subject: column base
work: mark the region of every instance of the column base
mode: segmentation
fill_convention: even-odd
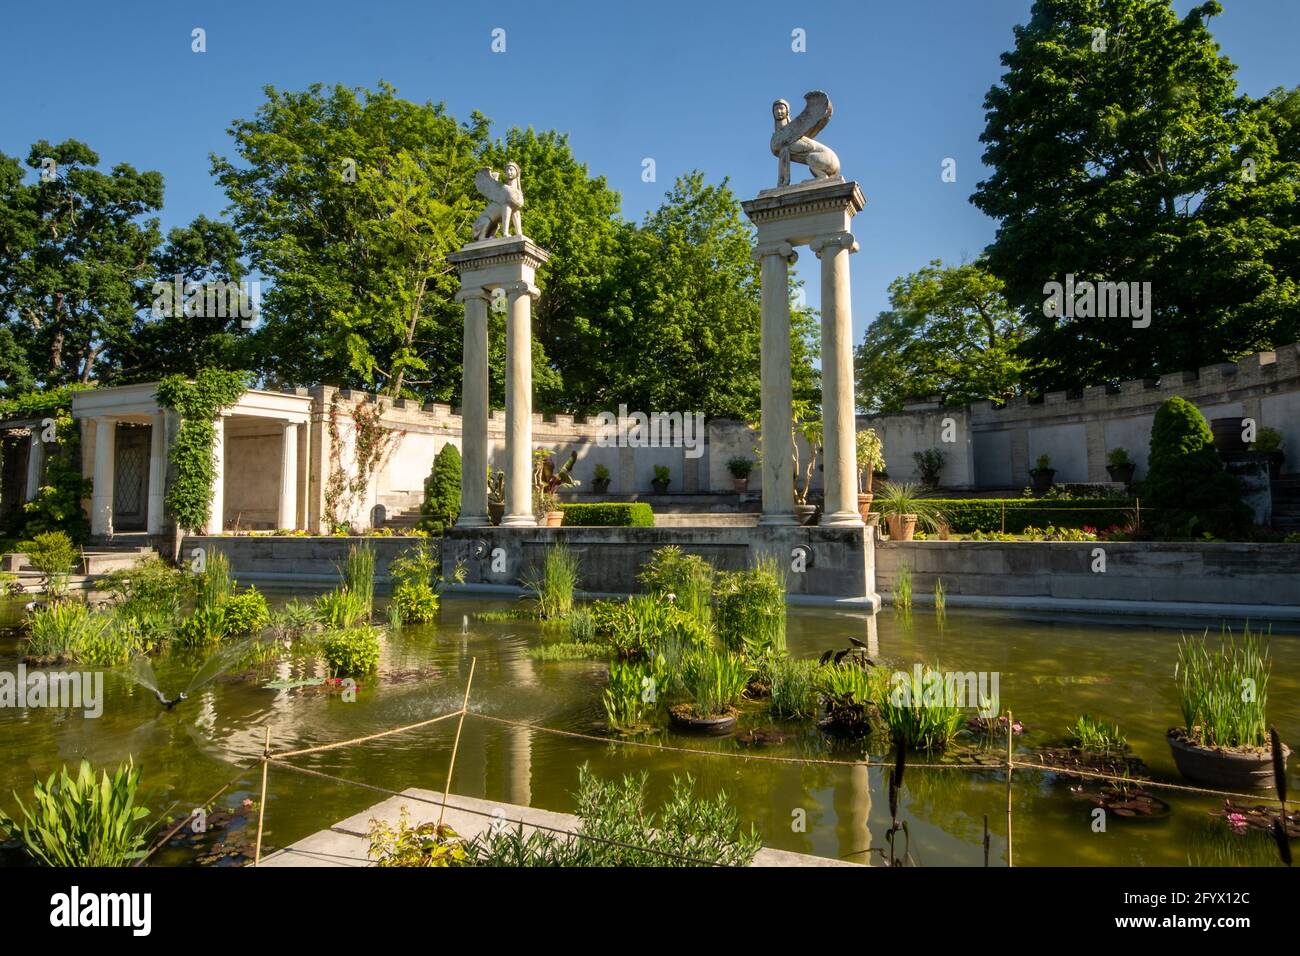
[[[798,526],[800,523],[797,517],[792,513],[763,513],[758,520],[758,526]]]
[[[819,524],[824,527],[855,528],[864,527],[864,523],[859,513],[855,511],[839,511],[821,517]]]
[[[502,527],[537,527],[537,519],[532,515],[504,515],[500,525]]]
[[[461,514],[453,526],[457,528],[470,528],[483,527],[491,525],[490,517],[486,514],[478,515],[471,515]]]

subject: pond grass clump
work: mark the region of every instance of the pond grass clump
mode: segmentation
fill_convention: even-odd
[[[712,566],[701,557],[684,553],[678,546],[669,545],[655,550],[650,559],[643,565],[638,577],[649,593],[668,599],[697,622],[701,631],[710,635],[713,627],[713,593],[716,574]]]
[[[751,660],[771,654],[784,654],[786,650],[786,592],[782,567],[773,556],[765,555],[750,570],[718,573],[714,592],[716,629],[722,645],[733,652],[744,652]]]
[[[741,656],[724,651],[706,649],[686,655],[682,665],[681,680],[691,702],[683,706],[693,718],[702,719],[734,713],[743,696],[751,675],[751,668]]]
[[[1088,714],[1083,714],[1076,718],[1075,722],[1066,728],[1066,743],[1072,747],[1089,753],[1106,754],[1126,751],[1129,745],[1117,724],[1109,724],[1095,718]]]
[[[789,719],[802,719],[814,717],[818,713],[819,703],[818,687],[819,667],[815,660],[777,657],[768,664],[768,673],[770,684],[770,711],[774,717]]]
[[[881,720],[891,739],[911,749],[926,750],[942,750],[954,739],[965,723],[963,709],[956,700],[955,687],[946,685],[944,673],[935,668],[925,667],[923,673],[898,673],[891,679],[889,691],[876,701]]]
[[[540,569],[530,569],[523,577],[523,585],[533,592],[537,603],[537,615],[544,620],[556,620],[565,618],[572,612],[579,578],[579,560],[577,554],[561,541],[547,549]]]
[[[1197,638],[1184,638],[1180,645],[1175,674],[1182,718],[1182,730],[1189,742],[1208,747],[1265,747],[1269,742],[1266,719],[1269,680],[1271,669],[1267,643],[1247,627],[1238,641],[1226,627],[1222,632],[1218,652],[1211,651],[1206,640],[1208,632]]]

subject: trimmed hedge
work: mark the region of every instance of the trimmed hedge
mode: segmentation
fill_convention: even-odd
[[[1116,525],[1125,526],[1133,518],[1132,501],[1111,498],[1073,499],[1048,499],[1015,498],[1011,499],[926,499],[940,510],[954,533],[970,533],[976,531],[1005,531],[1009,533],[1021,533],[1028,527],[1081,528],[1086,525],[1101,530]],[[1002,522],[1005,507],[1005,530]]]
[[[588,503],[564,504],[560,506],[564,514],[563,525],[585,526],[654,527],[653,512],[650,505],[644,502],[633,503]]]

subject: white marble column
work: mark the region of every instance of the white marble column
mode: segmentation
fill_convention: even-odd
[[[758,248],[754,254],[761,264],[761,391],[762,513],[759,523],[765,525],[794,525],[798,523],[794,513],[794,481],[792,419],[791,328],[788,269],[798,257],[790,243],[780,242]]]
[[[277,528],[291,530],[297,527],[298,432],[298,424],[291,422],[284,422],[283,429]]]
[[[31,428],[30,432],[25,491],[25,501],[33,501],[39,492],[45,456],[42,435],[42,428],[38,425]]]
[[[538,291],[531,283],[520,281],[504,287],[508,297],[506,411],[506,440],[507,460],[504,514],[501,526],[536,526],[536,521],[532,509],[532,394],[531,304]]]
[[[92,491],[91,530],[94,535],[111,536],[113,532],[112,525],[112,510],[114,491],[116,419],[102,417],[95,420],[95,454],[93,468]]]
[[[823,402],[824,490],[823,526],[861,527],[863,523],[857,505],[856,425],[854,394],[849,256],[859,248],[850,232],[838,232],[815,240],[809,246],[821,260],[821,362]]]
[[[164,533],[165,511],[165,487],[167,467],[167,438],[166,434],[167,418],[165,411],[151,416],[151,436],[148,481],[148,503],[146,529],[149,534],[155,535]]]
[[[483,287],[460,290],[456,298],[464,303],[463,377],[461,410],[462,422],[462,463],[460,511],[456,527],[479,527],[489,525],[486,477],[488,464],[489,371],[488,320],[490,294]]]
[[[225,454],[224,417],[219,415],[213,423],[214,429],[213,456],[214,460],[212,492],[209,517],[204,530],[205,535],[220,534],[224,527],[224,460]]]

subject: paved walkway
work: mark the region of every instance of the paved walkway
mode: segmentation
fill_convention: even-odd
[[[436,821],[442,800],[442,793],[413,788],[373,806],[266,857],[260,866],[287,867],[361,867],[374,865],[368,857],[370,820],[379,818],[395,826],[402,805],[408,808],[410,825]],[[525,836],[539,825],[574,832],[580,821],[572,815],[451,794],[448,799],[444,822],[466,839],[472,839],[502,818],[509,824],[523,823]],[[763,847],[758,853],[752,865],[756,867],[813,867],[858,865],[833,859]]]

